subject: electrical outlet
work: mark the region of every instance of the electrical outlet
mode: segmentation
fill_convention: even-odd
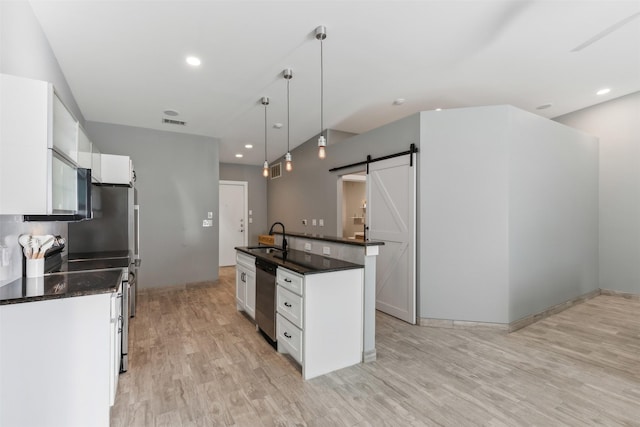
[[[331,253],[330,247],[326,246],[324,246],[323,249],[323,255],[330,255]]]
[[[248,216],[249,214],[251,217],[252,213],[252,210],[249,210],[248,212]]]
[[[311,243],[305,243],[304,248],[305,251],[311,251]]]
[[[312,219],[312,226],[316,226],[317,225],[317,221],[316,219]]]
[[[302,224],[303,226],[307,226],[307,221],[306,219],[302,219]]]
[[[212,227],[213,225],[213,221],[211,220],[203,220],[203,222],[202,226],[205,227]]]
[[[213,212],[208,212],[207,215],[208,219],[212,219],[213,217]]]
[[[249,221],[250,224],[253,223],[253,220],[250,216]]]
[[[324,221],[323,219],[319,219],[319,226],[322,227],[324,226]]]

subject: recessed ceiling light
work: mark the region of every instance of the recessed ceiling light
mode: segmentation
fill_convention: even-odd
[[[406,99],[402,98],[398,98],[393,101],[393,105],[399,106],[405,103]]]
[[[177,110],[171,109],[166,109],[168,110],[164,110],[163,113],[168,116],[174,116],[174,117],[179,115],[179,112]]]
[[[436,108],[435,111],[442,111],[442,108]]]
[[[243,156],[244,155],[239,153],[234,155],[236,156],[234,157],[238,158],[242,158]]]
[[[274,123],[273,127],[277,129],[281,129],[283,126],[283,124],[281,123]]]
[[[545,103],[547,104],[543,104],[535,108],[538,110],[542,110],[550,108],[550,107],[554,105],[551,103]]]
[[[253,147],[253,145],[251,144],[247,144],[246,143],[245,148],[250,149],[254,148]]]
[[[603,88],[596,92],[597,95],[604,95],[609,93],[610,91],[610,89],[608,88]]]
[[[201,65],[201,61],[198,57],[192,56],[188,56],[186,59],[187,64],[191,65],[192,66],[199,66]]]

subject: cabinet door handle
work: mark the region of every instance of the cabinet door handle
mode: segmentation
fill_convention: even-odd
[[[246,273],[242,272],[244,273],[241,273],[241,281],[246,282]]]
[[[284,277],[284,281],[290,283],[292,282],[291,279],[285,278]]]
[[[284,332],[284,336],[289,339],[290,339],[293,337],[290,335],[286,332]]]
[[[290,303],[286,302],[284,302],[284,304],[286,307],[291,308],[292,306]]]

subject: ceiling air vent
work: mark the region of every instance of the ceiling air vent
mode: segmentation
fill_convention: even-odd
[[[270,173],[271,179],[279,178],[281,175],[281,163],[277,163],[270,166],[270,170],[271,174]]]
[[[186,126],[186,122],[184,121],[177,120],[165,118],[163,118],[161,123],[175,125]]]

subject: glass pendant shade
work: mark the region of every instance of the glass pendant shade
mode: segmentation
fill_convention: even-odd
[[[291,152],[287,152],[285,156],[285,169],[287,172],[291,172],[292,170],[292,157],[290,153]]]
[[[325,159],[326,155],[326,140],[324,136],[322,135],[321,134],[318,140],[318,157],[321,159]]]
[[[269,166],[267,161],[265,161],[263,165],[263,177],[267,178],[269,175]]]

